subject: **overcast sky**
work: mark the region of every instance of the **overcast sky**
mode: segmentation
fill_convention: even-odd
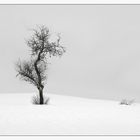
[[[138,101],[140,101],[140,5],[0,5],[0,93],[14,93],[37,92],[37,90],[31,85],[16,78],[16,72],[13,64],[19,59],[17,58],[26,59],[29,55],[29,49],[25,43],[25,39],[28,39],[31,34],[30,28],[36,28],[36,25],[44,25],[48,27],[53,36],[60,32],[62,38],[61,42],[67,49],[67,51],[62,58],[53,60],[51,65],[49,67],[48,76],[48,83],[46,86],[45,92],[60,94],[97,98],[119,100],[123,98],[134,98]]]

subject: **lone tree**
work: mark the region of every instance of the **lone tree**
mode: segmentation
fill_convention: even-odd
[[[57,40],[52,42],[50,40],[50,35],[49,30],[48,28],[44,26],[41,26],[36,29],[33,29],[33,35],[26,42],[31,51],[31,57],[29,61],[21,61],[19,60],[16,64],[16,66],[17,76],[22,80],[29,82],[29,83],[34,85],[38,89],[39,93],[39,104],[44,104],[44,100],[43,91],[45,84],[46,79],[47,81],[47,61],[49,57],[54,56],[62,56],[65,51],[65,49],[64,47],[60,45],[60,36],[58,36]]]

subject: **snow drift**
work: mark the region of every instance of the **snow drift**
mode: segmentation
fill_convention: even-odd
[[[119,102],[115,101],[88,99],[76,97],[48,94],[48,97],[50,97],[50,101],[49,105],[35,105],[31,104],[31,98],[33,94],[0,94],[0,135],[140,135],[140,104],[135,103],[130,106],[124,105],[120,105]]]

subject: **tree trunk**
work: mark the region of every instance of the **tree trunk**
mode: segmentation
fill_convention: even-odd
[[[40,104],[44,104],[44,100],[43,93],[43,89],[39,89],[40,102]]]

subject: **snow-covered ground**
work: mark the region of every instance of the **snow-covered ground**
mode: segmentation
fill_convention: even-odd
[[[140,134],[140,103],[135,103],[130,106],[123,105],[119,105],[119,102],[115,101],[88,99],[77,97],[65,96],[52,94],[48,94],[50,101],[49,105],[35,105],[31,104],[31,98],[34,94],[10,94],[4,93],[6,94],[0,94],[0,135],[136,135]]]

